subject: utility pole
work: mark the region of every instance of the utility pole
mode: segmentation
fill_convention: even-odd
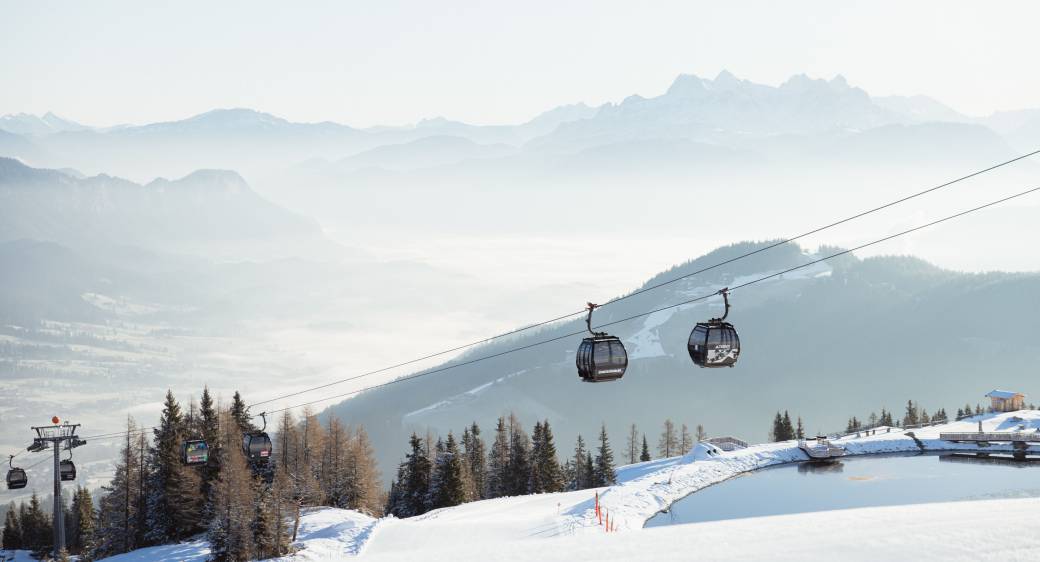
[[[70,424],[66,422],[60,425],[59,417],[53,417],[51,421],[55,425],[49,426],[31,427],[37,434],[32,444],[27,449],[31,452],[37,452],[45,450],[49,447],[53,450],[54,485],[53,502],[53,533],[54,545],[53,555],[56,560],[65,546],[64,513],[62,507],[61,484],[61,463],[60,454],[63,447],[68,450],[84,445],[87,441],[77,438],[76,432],[80,424]]]

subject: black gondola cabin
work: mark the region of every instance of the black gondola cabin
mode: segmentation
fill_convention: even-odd
[[[622,343],[616,336],[595,336],[594,337],[584,338],[578,349],[576,357],[576,365],[581,379],[586,382],[603,382],[612,381],[622,378],[626,370],[628,361],[626,351]]]
[[[266,461],[270,456],[272,449],[272,443],[267,433],[263,432],[246,434],[243,439],[243,448],[245,453],[249,459]]]
[[[709,322],[697,324],[690,335],[688,343],[688,351],[694,363],[701,367],[732,367],[737,361],[740,351],[740,340],[735,328],[727,322]]]
[[[74,463],[70,460],[61,460],[59,464],[60,481],[72,481],[76,479],[76,469]]]
[[[6,475],[6,481],[7,489],[12,490],[26,488],[28,480],[26,473],[22,468],[11,468]]]
[[[598,305],[588,302],[588,315],[586,319],[587,329],[593,336],[584,338],[578,348],[575,361],[580,379],[585,382],[607,382],[617,380],[623,377],[628,363],[627,353],[620,339],[602,332],[594,332],[591,327],[591,313]]]
[[[725,321],[730,309],[728,298],[728,288],[723,288],[717,294],[723,295],[725,306],[725,314],[719,318],[713,318],[707,322],[697,323],[691,332],[688,342],[688,351],[694,363],[702,368],[733,367],[739,358],[740,350],[740,341],[736,330],[733,325]]]

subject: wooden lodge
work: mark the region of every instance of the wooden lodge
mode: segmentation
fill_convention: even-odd
[[[997,390],[993,390],[984,396],[991,398],[991,411],[996,412],[1008,412],[1024,409],[1024,395],[1013,391]]]

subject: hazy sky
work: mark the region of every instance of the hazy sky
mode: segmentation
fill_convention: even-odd
[[[356,125],[401,124],[436,115],[480,123],[518,122],[562,103],[619,101],[630,94],[657,95],[681,72],[714,77],[723,68],[754,81],[776,85],[795,72],[829,78],[839,73],[873,94],[927,94],[970,114],[1040,105],[1040,72],[1036,72],[1038,2],[923,2],[757,2],[569,2],[532,0],[510,3],[443,0],[435,2],[150,2],[128,1],[62,2],[0,0],[0,113],[53,111],[92,125],[176,119],[217,107],[251,107],[301,121],[334,120]]]

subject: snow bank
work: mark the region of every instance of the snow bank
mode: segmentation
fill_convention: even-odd
[[[377,526],[379,520],[355,511],[332,508],[308,508],[303,512],[295,546],[298,550],[294,555],[275,559],[281,561],[335,560],[359,554]]]
[[[643,462],[618,468],[618,485],[592,490],[502,498],[470,503],[403,520],[390,517],[378,520],[353,511],[328,508],[307,509],[302,516],[296,554],[279,559],[286,562],[360,558],[367,560],[481,560],[687,560],[691,558],[741,560],[802,560],[836,556],[842,560],[931,559],[999,560],[1035,558],[1040,541],[1035,515],[1040,508],[1040,498],[943,503],[856,509],[720,521],[644,529],[644,522],[686,495],[745,472],[783,463],[807,460],[794,441],[758,445],[728,452],[700,445],[687,456]],[[978,450],[977,445],[941,442],[939,433],[977,431],[980,419],[985,432],[1032,430],[1040,427],[1040,412],[1022,411],[1004,414],[992,414],[913,431],[917,441],[898,428],[832,440],[844,446],[848,455],[918,452],[922,444],[927,451]],[[111,559],[120,561],[203,561],[210,554],[205,541],[199,541],[146,549]],[[595,494],[619,532],[606,534],[595,514]],[[987,448],[992,452],[1011,452],[1010,444]]]
[[[210,550],[208,542],[201,538],[183,543],[138,549],[128,553],[103,559],[110,562],[204,562],[210,558]]]
[[[622,530],[639,529],[651,517],[687,495],[742,473],[779,464],[806,460],[807,456],[798,449],[796,441],[755,445],[744,449],[713,455],[700,453],[621,467],[618,471],[619,484],[602,490],[599,502],[616,527]],[[1040,411],[1020,411],[1010,413],[988,414],[946,424],[911,430],[927,451],[977,451],[978,446],[967,443],[950,443],[939,439],[940,432],[977,432],[980,419],[985,431],[1014,431],[1021,427],[1028,431],[1040,427]],[[849,436],[833,441],[844,446],[848,455],[895,453],[913,453],[921,451],[916,441],[899,428],[880,428],[872,435]],[[578,532],[602,532],[594,507],[594,501],[585,501],[569,509],[565,515],[571,519],[562,525]],[[989,452],[1012,452],[1011,444],[987,447]]]
[[[36,558],[33,558],[30,551],[22,550],[6,550],[0,549],[0,562],[36,562]]]
[[[302,514],[297,540],[294,547],[298,550],[292,555],[272,560],[287,561],[337,560],[355,556],[361,552],[380,521],[355,511],[331,508],[307,508]],[[208,543],[202,536],[194,540],[177,544],[146,548],[104,559],[113,562],[203,562],[209,559],[211,551]],[[1,556],[0,562],[5,562]]]
[[[987,561],[1036,560],[1040,542],[1035,514],[1040,510],[1040,499],[1030,498],[878,507],[730,520],[652,528],[633,532],[602,533],[534,540],[497,541],[475,531],[463,542],[426,544],[414,550],[379,554],[365,553],[360,559],[375,562],[413,562],[417,560],[447,560],[452,562],[531,561],[545,562],[587,560],[599,562],[719,560],[734,561],[793,561],[834,560],[857,562],[900,560]]]

